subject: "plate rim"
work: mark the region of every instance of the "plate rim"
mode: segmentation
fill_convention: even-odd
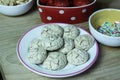
[[[59,78],[68,77],[76,75],[82,73],[91,67],[95,62],[98,56],[99,52],[98,44],[96,40],[94,38],[96,49],[96,53],[94,58],[91,63],[88,64],[90,65],[88,65],[84,68],[75,72],[70,73],[66,74],[50,74],[43,72],[41,72],[29,66],[22,58],[20,54],[19,47],[21,41],[25,35],[29,32],[34,29],[43,26],[41,25],[55,24],[64,24],[62,25],[66,24],[67,25],[66,23],[48,23],[46,24],[42,23],[44,24],[39,24],[24,32],[20,37],[17,43],[16,49],[17,55],[17,56],[20,61],[24,66],[25,67],[31,71],[40,75],[48,77]],[[81,29],[93,37],[89,32],[84,29],[80,27],[76,26],[77,28]]]

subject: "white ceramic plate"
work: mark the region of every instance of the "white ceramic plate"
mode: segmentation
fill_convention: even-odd
[[[82,65],[76,66],[69,64],[64,68],[60,70],[56,71],[46,70],[48,69],[42,68],[41,64],[40,66],[32,64],[28,61],[27,55],[28,51],[27,53],[29,43],[35,38],[37,38],[40,34],[41,28],[42,28],[47,25],[49,24],[41,24],[29,30],[22,35],[19,40],[16,48],[17,54],[19,59],[24,66],[33,72],[35,72],[36,73],[44,76],[57,78],[68,77],[76,75],[81,73],[85,71],[93,65],[97,58],[98,54],[98,45],[96,41],[95,41],[94,45],[88,52],[90,56],[90,58],[86,63]],[[91,35],[89,33],[84,30],[80,28],[77,28],[80,30],[80,34],[87,34]],[[54,23],[57,24],[63,27],[63,28],[68,24],[58,23]]]

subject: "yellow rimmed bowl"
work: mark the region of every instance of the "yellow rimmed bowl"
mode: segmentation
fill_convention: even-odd
[[[95,12],[89,17],[89,29],[91,33],[95,38],[97,41],[104,45],[114,47],[120,46],[120,37],[116,37],[108,36],[99,32],[98,31],[97,29],[105,22],[109,22],[114,23],[116,21],[120,22],[120,10],[118,9],[114,9],[108,8],[106,9],[102,9]]]

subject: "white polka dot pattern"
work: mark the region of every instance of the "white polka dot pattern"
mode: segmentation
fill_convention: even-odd
[[[82,12],[83,13],[87,12],[87,9],[83,9]]]
[[[60,10],[59,12],[60,14],[64,14],[64,10]]]
[[[48,15],[50,16],[46,15],[46,20],[51,21],[53,20],[54,16],[52,15]],[[77,19],[76,15],[71,16],[73,17],[66,17],[71,21],[76,21]],[[58,15],[66,15],[64,10],[59,10],[58,13]],[[83,8],[85,9],[82,9],[81,13],[83,14],[87,12],[87,9]],[[39,9],[39,12],[42,13],[43,13],[43,11],[40,7]]]
[[[76,17],[71,17],[71,19],[72,21],[76,20]]]
[[[43,12],[41,8],[39,8],[39,12]]]
[[[47,16],[47,20],[50,20],[48,21],[52,20],[52,17],[51,16]]]

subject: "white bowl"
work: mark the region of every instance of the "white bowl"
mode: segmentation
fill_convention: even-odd
[[[91,33],[95,38],[97,41],[104,45],[109,46],[115,47],[120,46],[120,37],[116,37],[108,36],[97,31],[96,29],[101,25],[102,25],[103,22],[108,22],[106,21],[111,22],[119,21],[120,23],[120,17],[119,13],[120,15],[120,10],[116,9],[112,9],[108,8],[109,9],[102,9],[95,12],[89,17],[89,29]]]
[[[70,65],[72,64],[67,64],[67,66],[66,67],[62,69],[57,71],[53,71],[46,69],[42,67],[42,64],[38,66],[38,65],[31,64],[28,59],[27,57],[28,51],[27,53],[29,43],[34,39],[38,37],[39,36],[41,35],[39,34],[42,28],[46,26],[47,25],[49,24],[41,24],[43,25],[39,24],[41,25],[36,26],[29,30],[24,33],[20,38],[17,44],[16,50],[17,52],[18,57],[22,64],[31,71],[44,76],[58,78],[68,77],[76,75],[81,73],[85,71],[91,67],[94,63],[96,60],[98,56],[98,52],[99,50],[96,40],[94,44],[88,52],[90,56],[89,60],[84,64],[78,66]],[[80,35],[85,34],[91,35],[89,33],[84,30],[80,28],[78,28],[80,31]],[[64,28],[67,24],[59,23],[55,23],[57,24]]]
[[[0,13],[5,15],[12,16],[16,16],[21,15],[25,13],[30,10],[33,5],[34,1],[35,0],[29,0],[29,1],[23,4],[14,6],[10,6],[0,5]]]

